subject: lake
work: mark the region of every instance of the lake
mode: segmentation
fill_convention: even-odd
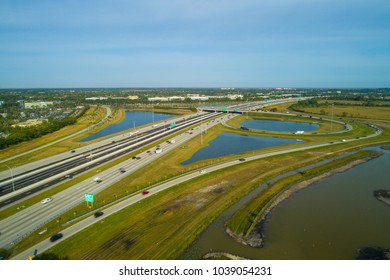
[[[124,120],[119,123],[110,125],[104,129],[79,141],[81,142],[85,142],[99,138],[119,132],[135,127],[141,126],[150,123],[160,121],[176,116],[177,115],[169,114],[157,113],[142,111],[126,111]]]
[[[260,120],[247,120],[249,121],[245,121],[240,124],[241,126],[259,130],[275,131],[282,132],[286,132],[307,131],[311,131],[315,130],[319,128],[319,124],[315,124],[300,122],[288,122],[280,121]]]
[[[214,158],[218,158],[224,156],[232,154],[238,154],[254,150],[257,150],[274,146],[286,145],[287,144],[295,143],[298,141],[296,140],[280,138],[274,138],[254,136],[250,136],[238,134],[224,132],[219,135],[214,139],[209,142],[209,145],[195,152],[191,158],[181,163],[182,165],[186,165],[202,160]]]

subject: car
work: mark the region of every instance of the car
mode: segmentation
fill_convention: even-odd
[[[245,161],[247,159],[243,158],[240,158],[239,161]]]
[[[123,168],[121,168],[119,170],[121,173],[125,173],[127,171]]]
[[[64,176],[66,177],[64,178],[69,178],[70,179],[74,177],[70,174],[68,174]]]
[[[61,233],[57,233],[53,235],[50,237],[50,242],[54,242],[59,239],[63,237],[63,234]]]
[[[143,191],[142,194],[145,195],[149,194],[149,191]]]
[[[151,151],[149,150],[145,153],[151,153]]]
[[[72,150],[71,153],[75,153],[75,150]]]
[[[49,197],[44,199],[40,202],[43,204],[45,204],[53,200],[51,197]]]
[[[133,155],[132,159],[136,159],[138,157],[134,156]]]
[[[98,183],[102,182],[102,179],[99,177],[95,177],[94,180],[97,184]]]
[[[104,213],[100,211],[94,213],[94,217],[97,218],[103,215]]]
[[[136,157],[137,160],[141,159],[141,157]]]
[[[206,172],[205,170],[201,170],[200,173],[201,174],[207,173]]]

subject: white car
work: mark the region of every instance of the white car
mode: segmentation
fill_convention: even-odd
[[[205,170],[201,170],[200,173],[201,174],[205,174],[207,172]]]
[[[53,198],[49,197],[44,199],[40,202],[43,204],[45,204],[53,200],[51,199]]]

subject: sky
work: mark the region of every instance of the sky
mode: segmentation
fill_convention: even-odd
[[[385,0],[182,0],[12,0],[0,0],[0,88],[63,88],[96,87],[349,87],[355,88],[390,87],[390,1]]]

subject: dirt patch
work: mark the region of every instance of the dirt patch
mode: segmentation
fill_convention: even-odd
[[[122,247],[124,251],[126,251],[130,249],[135,242],[135,240],[133,239],[129,239],[126,234],[124,232],[117,235],[113,238],[104,243],[100,246],[102,250],[109,250],[113,248],[114,246],[117,250],[118,247]]]
[[[216,195],[218,195],[224,192],[229,188],[234,186],[223,180],[222,182],[202,188],[195,192],[189,194],[170,203],[168,207],[162,209],[161,212],[165,214],[171,211],[177,210],[182,207],[202,208]]]

